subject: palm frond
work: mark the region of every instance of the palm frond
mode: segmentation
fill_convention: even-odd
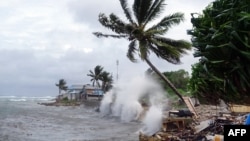
[[[176,48],[178,51],[179,52],[182,54],[186,54],[187,52],[187,50],[191,50],[191,43],[187,41],[183,40],[175,40],[171,39],[158,36],[154,36],[154,40],[155,39],[159,42],[161,42],[165,44],[167,44]]]
[[[127,31],[124,31],[126,24],[114,14],[113,13],[109,15],[109,16],[108,18],[105,14],[101,13],[99,15],[99,19],[98,19],[101,24],[105,27],[109,29],[118,34],[124,33]]]
[[[144,23],[147,18],[148,12],[152,4],[152,1],[154,0],[143,0],[143,1],[140,8],[140,21],[139,21],[141,24]]]
[[[93,76],[94,74],[95,73],[91,70],[89,70],[89,73],[91,73],[86,75],[88,76]]]
[[[134,53],[137,51],[136,46],[136,40],[134,40],[130,42],[129,47],[127,52],[127,56],[131,62],[137,62],[137,61],[134,56]]]
[[[175,64],[179,64],[181,63],[180,58],[180,54],[177,54],[179,53],[175,50],[171,50],[171,49],[166,50],[167,47],[165,46],[151,46],[150,50],[154,52],[157,56],[158,57],[165,60],[170,63]]]
[[[135,22],[133,20],[131,12],[127,5],[127,0],[120,0],[120,3],[124,12],[125,15],[130,22],[131,24],[135,24]]]
[[[179,64],[180,62],[180,58],[181,54],[175,47],[168,44],[163,43],[165,42],[160,42],[154,39],[151,39],[152,44],[150,44],[150,48],[149,49],[155,53],[157,57],[164,59],[169,62],[173,64]]]
[[[147,17],[144,23],[144,26],[149,22],[153,20],[159,16],[164,9],[165,4],[163,4],[165,0],[155,0],[154,3],[153,3],[148,11]]]
[[[108,34],[104,34],[100,32],[93,32],[93,34],[99,38],[102,37],[106,37],[106,38],[110,37],[115,38],[124,38],[129,36],[124,34],[120,35],[116,35]]]
[[[176,25],[183,21],[184,21],[184,15],[185,14],[179,12],[172,14],[171,14],[165,17],[158,23],[147,30],[148,31],[155,30],[159,30],[166,29],[164,30],[168,31],[168,29],[174,25]]]
[[[140,26],[140,22],[139,22],[141,18],[140,17],[140,11],[141,5],[143,2],[143,0],[134,0],[133,6],[132,9],[133,7],[133,12],[138,23]]]
[[[168,31],[165,29],[159,29],[157,30],[149,30],[145,31],[145,35],[147,36],[158,35],[163,35]]]

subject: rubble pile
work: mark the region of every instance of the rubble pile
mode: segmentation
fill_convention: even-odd
[[[231,112],[225,108],[218,107],[214,106],[205,105],[201,105],[195,108],[198,118],[194,118],[194,114],[190,114],[190,112],[185,111],[181,110],[175,111],[167,111],[163,117],[163,120],[161,130],[151,136],[147,136],[142,133],[139,134],[139,141],[212,141],[218,136],[223,139],[223,125],[241,125],[245,123],[246,117],[246,113],[241,113],[237,114]]]

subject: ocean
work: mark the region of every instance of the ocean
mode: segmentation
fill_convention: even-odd
[[[99,112],[95,112],[97,107],[92,107],[84,105],[78,106],[62,106],[58,107],[54,106],[46,106],[37,103],[46,102],[51,102],[56,98],[51,96],[39,97],[28,97],[6,96],[0,96],[0,141],[138,141],[139,137],[138,132],[142,126],[142,123],[138,122],[122,122],[119,118],[101,115]]]

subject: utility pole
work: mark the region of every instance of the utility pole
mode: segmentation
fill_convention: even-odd
[[[118,70],[119,60],[116,61],[117,69],[117,75],[116,78],[118,82]]]

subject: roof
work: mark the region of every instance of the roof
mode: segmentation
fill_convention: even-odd
[[[76,85],[72,85],[67,89],[70,90],[79,90],[83,89],[83,86],[85,85],[81,85],[75,84]]]
[[[84,88],[87,89],[100,89],[101,91],[101,88],[90,85],[84,85]]]

